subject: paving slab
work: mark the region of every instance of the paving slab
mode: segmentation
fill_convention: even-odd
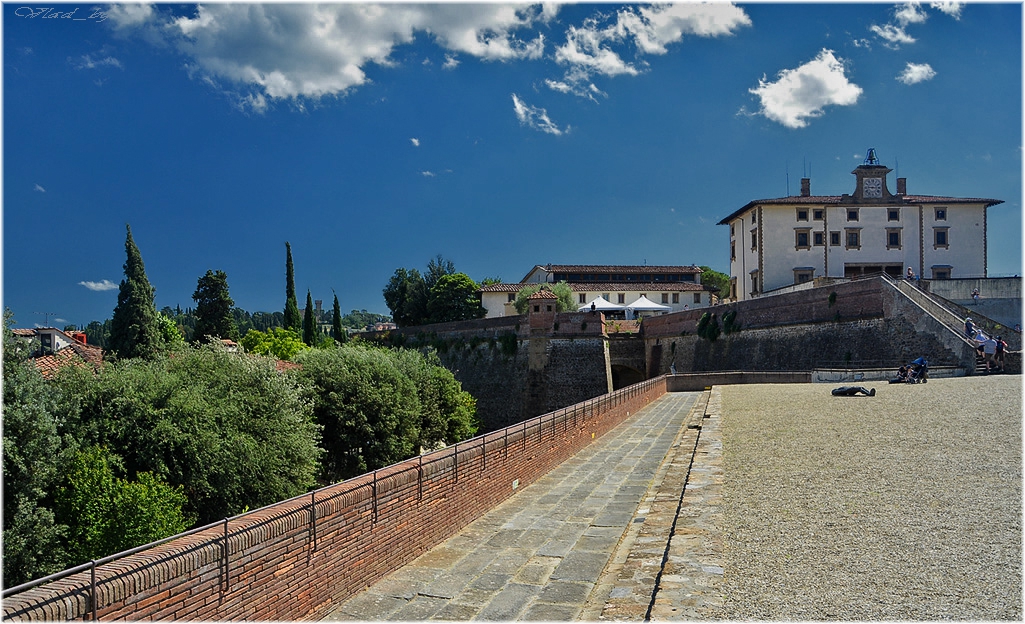
[[[348,600],[336,606],[325,619],[374,621],[465,620],[509,621],[514,620],[565,620],[579,618],[589,600],[604,601],[598,581],[634,520],[637,510],[654,482],[656,470],[671,451],[701,392],[665,394],[550,472],[421,557]]]

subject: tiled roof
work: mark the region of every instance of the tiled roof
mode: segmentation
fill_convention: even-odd
[[[81,366],[87,364],[91,365],[95,368],[99,368],[103,364],[102,349],[96,346],[82,344],[75,342],[53,354],[34,358],[33,362],[45,377],[50,378],[63,368],[70,365],[76,365]]]
[[[727,225],[733,220],[757,205],[849,205],[853,207],[870,206],[879,206],[884,207],[906,205],[929,204],[973,204],[984,203],[987,207],[1004,203],[1003,200],[987,198],[962,198],[943,196],[911,195],[893,195],[890,200],[879,200],[877,204],[870,200],[865,200],[854,202],[849,195],[810,196],[794,196],[753,200],[720,221],[717,225]]]
[[[35,329],[18,328],[14,328],[10,331],[16,336],[23,337],[35,337],[36,333]]]
[[[631,273],[636,274],[666,274],[689,273],[699,274],[703,271],[697,266],[622,265],[551,265],[535,265],[523,279],[524,283],[536,270],[540,269],[550,272],[566,273],[615,274]]]
[[[619,283],[592,282],[588,283],[567,283],[573,292],[623,292],[628,291],[651,292],[693,292],[711,290],[704,285],[691,282],[639,282]],[[503,283],[484,286],[478,291],[484,293],[518,293],[522,288],[533,284],[525,283]]]
[[[529,300],[540,299],[557,299],[558,297],[553,291],[543,288],[531,294],[528,298]]]

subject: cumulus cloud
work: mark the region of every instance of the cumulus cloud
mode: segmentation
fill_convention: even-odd
[[[88,281],[82,281],[78,283],[81,285],[92,291],[108,291],[118,289],[119,285],[110,281],[110,280],[105,279],[100,282]]]
[[[908,44],[916,42],[915,38],[910,35],[905,31],[904,27],[892,24],[878,25],[872,24],[869,29],[878,37],[884,40],[889,47],[898,47],[902,44]]]
[[[198,5],[193,13],[178,18],[150,6],[114,5],[109,18],[118,30],[157,29],[187,57],[186,66],[191,75],[221,90],[236,92],[238,106],[259,112],[278,101],[290,100],[301,109],[303,100],[316,101],[323,97],[341,95],[368,82],[368,67],[394,65],[393,50],[425,36],[447,51],[445,69],[459,65],[458,55],[464,54],[486,61],[506,61],[541,58],[545,45],[544,35],[534,29],[522,36],[527,29],[553,19],[556,7],[488,4],[382,4],[349,3],[327,4],[269,4],[217,3]]]
[[[919,64],[908,62],[904,70],[896,79],[902,83],[910,85],[932,79],[937,74],[929,64]]]
[[[965,3],[963,2],[931,2],[929,6],[944,13],[957,20],[960,20],[960,15]]]
[[[895,10],[894,16],[898,23],[904,26],[911,24],[917,24],[924,23],[927,19],[927,15],[918,2],[909,2],[898,6]]]
[[[706,4],[681,3],[668,5],[629,7],[619,11],[613,16],[596,16],[586,19],[580,27],[570,26],[567,30],[565,43],[556,47],[555,62],[568,67],[562,80],[549,80],[545,83],[554,90],[592,99],[600,91],[591,81],[595,75],[609,77],[640,74],[646,67],[643,60],[635,63],[624,59],[623,54],[632,48],[634,56],[667,54],[669,45],[680,42],[687,35],[710,37],[732,35],[738,28],[751,25],[751,20],[742,9],[731,4],[716,3]]]
[[[549,117],[547,111],[543,108],[531,106],[522,101],[516,94],[512,94],[513,105],[516,116],[521,124],[536,130],[546,133],[558,136],[563,134],[569,130],[568,127],[564,130],[559,128]]]
[[[823,49],[813,60],[794,69],[781,70],[776,81],[769,82],[766,78],[759,80],[759,87],[748,90],[759,98],[761,107],[758,113],[789,128],[802,128],[808,126],[808,120],[823,115],[825,107],[833,105],[842,106],[855,104],[862,92],[861,87],[849,81],[846,75],[843,60],[836,58],[832,50]]]

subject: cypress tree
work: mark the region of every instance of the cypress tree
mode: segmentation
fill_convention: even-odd
[[[302,333],[302,317],[298,311],[295,289],[293,263],[290,243],[286,242],[286,250],[287,254],[286,263],[286,302],[284,310],[284,327],[298,333]]]
[[[316,323],[313,312],[313,304],[310,291],[308,290],[302,330],[303,342],[310,347],[314,346],[316,335]]]
[[[195,311],[196,319],[196,325],[193,335],[195,339],[201,342],[206,342],[209,337],[239,340],[237,325],[232,311],[234,303],[229,294],[226,273],[220,270],[216,271],[208,270],[205,275],[198,280],[197,288],[192,297],[198,303]]]
[[[336,293],[334,296],[333,308],[332,325],[333,339],[340,343],[345,343],[347,340],[347,332],[342,328],[340,306]]]
[[[133,239],[129,224],[125,246],[127,258],[124,267],[125,279],[120,282],[118,302],[113,312],[108,348],[119,358],[153,357],[163,345],[163,341],[154,302],[155,289],[151,286],[146,275],[141,254]]]

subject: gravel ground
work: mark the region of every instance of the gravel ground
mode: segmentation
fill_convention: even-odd
[[[1021,514],[1022,508],[1022,381],[1020,375],[935,379],[924,385],[868,384],[878,390],[875,397],[831,397],[831,384],[728,386],[722,387],[724,589],[724,617],[730,620],[1022,620]]]

